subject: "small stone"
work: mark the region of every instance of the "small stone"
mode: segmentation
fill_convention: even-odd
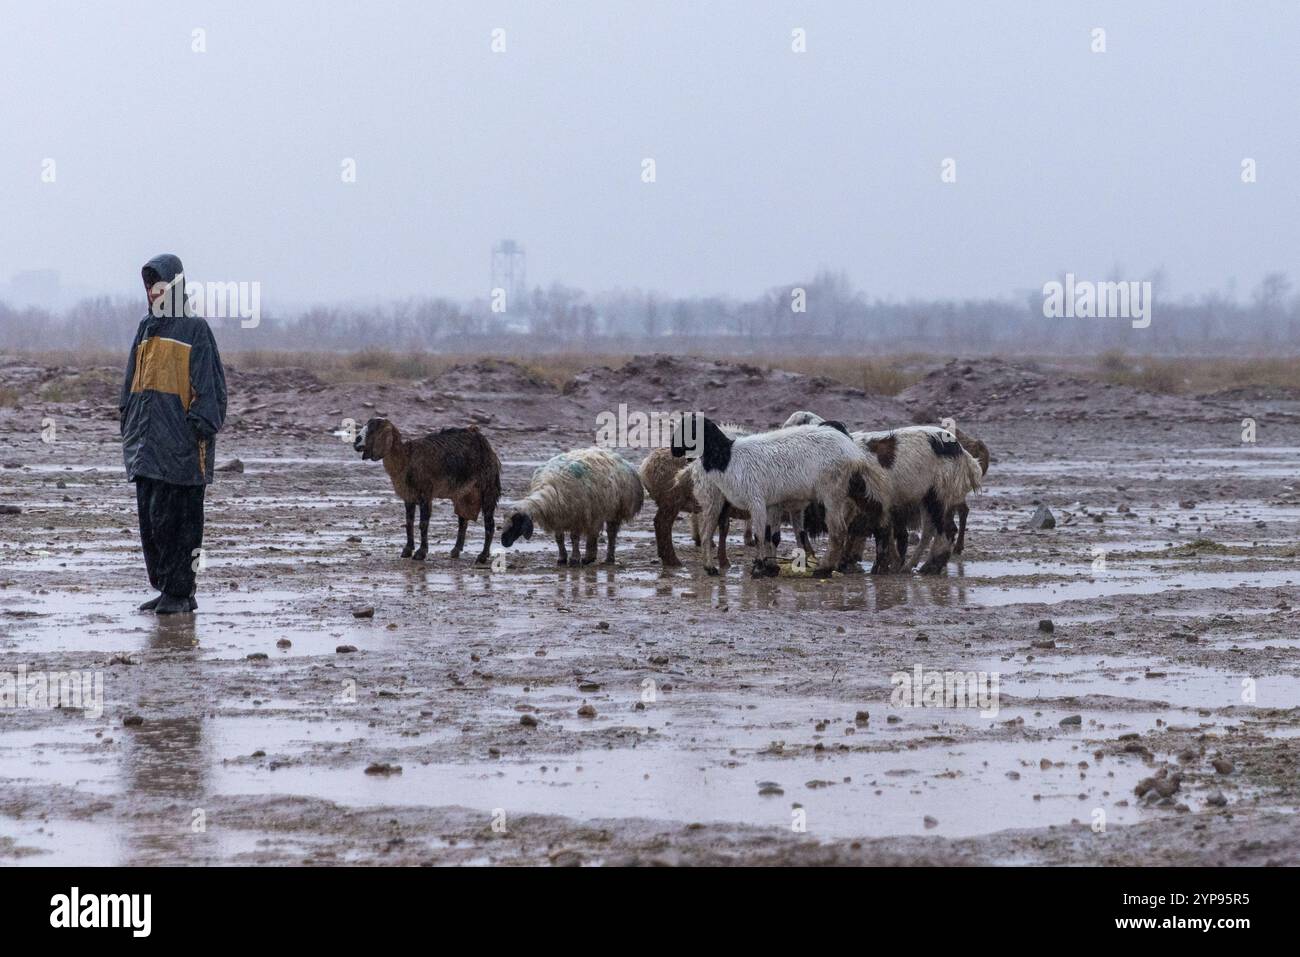
[[[1038,626],[1039,632],[1054,633],[1054,622],[1049,618],[1039,619]]]
[[[926,829],[931,829],[938,826],[939,822],[937,819],[927,814],[923,819],[923,822]]]
[[[1228,801],[1224,794],[1220,791],[1216,790],[1206,798],[1206,803],[1212,806],[1219,807],[1223,807],[1227,805]]]
[[[375,611],[374,606],[368,606],[354,609],[352,613],[355,618],[362,619],[370,619],[374,617]]]
[[[235,458],[222,465],[216,466],[215,471],[238,473],[242,474],[245,470],[244,464],[239,458]]]
[[[341,654],[348,654],[357,652],[357,648],[352,645],[344,644],[336,647],[336,653]]]
[[[1070,726],[1081,726],[1082,720],[1081,715],[1075,715],[1066,716],[1058,724],[1063,727]]]
[[[1055,527],[1056,523],[1055,518],[1046,505],[1039,506],[1027,523],[1027,527],[1034,529],[1051,529]]]
[[[521,726],[533,728],[538,726],[538,721],[532,714],[523,714],[520,718],[519,723]]]
[[[282,638],[276,641],[276,648],[286,649],[292,647],[292,642],[286,638]]]
[[[268,660],[268,654],[261,652],[254,652],[256,653],[251,653],[246,656],[246,660],[253,661]]]
[[[1223,758],[1217,758],[1211,763],[1217,773],[1224,775],[1231,774],[1235,769],[1235,765],[1230,760]]]
[[[143,717],[138,715],[128,715],[124,717],[122,722],[124,727],[138,727],[143,725],[144,721]]]
[[[585,702],[577,710],[578,716],[588,718],[594,718],[597,713],[595,707]]]
[[[869,713],[863,709],[856,712],[854,720],[856,725],[866,725],[869,721]]]
[[[381,775],[385,776],[402,773],[402,767],[399,765],[393,765],[385,762],[383,763],[372,763],[366,768],[364,773],[368,775]]]

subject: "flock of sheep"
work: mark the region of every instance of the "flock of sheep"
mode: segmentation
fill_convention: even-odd
[[[640,512],[647,492],[657,505],[654,525],[658,555],[664,566],[680,566],[672,541],[672,527],[678,514],[688,513],[705,572],[716,575],[727,564],[726,537],[731,517],[747,522],[746,544],[754,548],[753,577],[778,575],[776,553],[783,525],[788,523],[817,578],[858,569],[869,535],[875,546],[872,575],[908,570],[919,563],[921,574],[942,574],[952,553],[962,553],[968,510],[965,497],[979,488],[990,458],[984,443],[955,429],[915,426],[875,432],[849,432],[844,425],[801,410],[776,430],[751,434],[740,428],[722,427],[698,413],[675,421],[671,447],[652,450],[638,469],[611,448],[593,447],[558,454],[535,470],[525,497],[515,502],[500,541],[507,548],[539,527],[555,537],[560,565],[595,562],[600,531],[606,532],[606,563],[614,563],[617,532]],[[371,418],[353,444],[364,460],[381,461],[406,509],[406,543],[400,556],[421,560],[427,556],[429,517],[433,498],[450,499],[459,523],[453,559],[462,553],[469,521],[482,517],[486,537],[476,563],[489,562],[501,489],[499,460],[487,439],[476,427],[448,428],[407,441],[387,418]],[[829,535],[827,556],[817,563],[812,539]],[[913,563],[906,562],[911,530],[921,534]],[[414,518],[419,509],[420,546],[414,546]]]

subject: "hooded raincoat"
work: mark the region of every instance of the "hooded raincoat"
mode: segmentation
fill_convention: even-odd
[[[159,280],[170,287],[140,323],[130,352],[119,404],[124,458],[128,481],[143,477],[177,485],[205,485],[211,482],[215,458],[215,438],[224,423],[227,401],[225,374],[212,332],[205,320],[187,313],[183,269],[180,258],[166,253],[151,260],[141,270],[147,288]]]

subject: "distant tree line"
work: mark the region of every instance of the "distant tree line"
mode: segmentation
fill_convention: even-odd
[[[775,287],[750,300],[723,296],[675,297],[635,289],[592,293],[560,284],[535,288],[525,301],[494,312],[491,299],[458,301],[442,297],[410,298],[372,307],[317,306],[289,315],[263,314],[257,328],[242,328],[238,319],[210,319],[224,350],[349,350],[373,348],[451,352],[640,351],[704,351],[722,354],[881,352],[1080,354],[1117,349],[1150,354],[1240,354],[1300,352],[1300,301],[1285,273],[1269,273],[1244,302],[1216,293],[1169,302],[1161,298],[1157,273],[1151,326],[1136,330],[1123,318],[1044,318],[1041,289],[999,299],[885,301],[854,288],[844,274],[826,271],[805,282]],[[40,350],[122,348],[143,312],[143,302],[117,297],[93,297],[59,313],[0,304],[0,348]]]

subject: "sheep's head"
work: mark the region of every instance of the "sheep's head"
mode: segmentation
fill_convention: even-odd
[[[725,471],[729,463],[733,439],[726,435],[718,425],[699,412],[683,417],[674,428],[671,449],[672,457],[700,458],[706,471]]]
[[[678,417],[673,426],[670,450],[673,458],[688,457],[692,459],[698,457],[703,450],[703,442],[706,425],[713,425],[706,417],[699,413],[690,413]]]
[[[387,419],[378,417],[370,419],[354,440],[354,450],[362,453],[362,460],[382,460],[388,453],[398,438],[397,429]]]
[[[530,540],[534,529],[534,524],[532,518],[524,512],[515,512],[511,516],[506,528],[502,533],[501,540],[502,546],[508,548],[520,537]]]
[[[808,411],[796,411],[789,416],[782,427],[786,428],[801,425],[819,425],[824,421],[820,416],[815,413]]]

